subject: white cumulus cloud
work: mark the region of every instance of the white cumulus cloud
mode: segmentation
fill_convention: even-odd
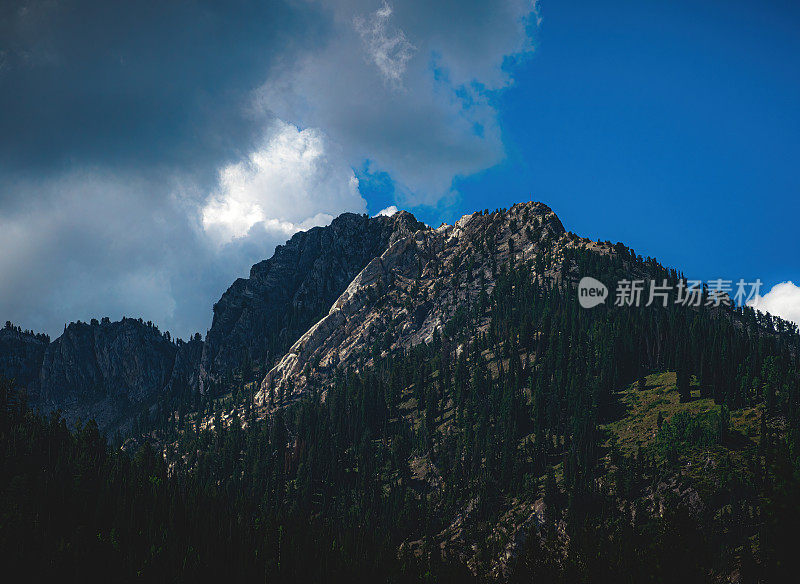
[[[343,159],[340,152],[330,144],[323,133],[315,129],[300,129],[291,124],[275,120],[263,144],[241,161],[224,167],[219,172],[219,188],[208,199],[202,209],[202,225],[206,232],[221,245],[248,236],[256,229],[289,236],[297,231],[328,223],[338,214],[345,211],[364,212],[367,204],[359,193],[357,180],[352,169]]]
[[[747,304],[762,312],[768,312],[771,314],[796,323],[800,326],[800,286],[795,285],[792,281],[786,281],[773,286],[771,290],[763,296],[758,296],[752,301]]]
[[[322,128],[333,143],[339,144],[351,167],[360,168],[367,160],[371,171],[388,173],[393,182],[397,202],[403,206],[438,205],[454,196],[454,180],[482,171],[502,161],[505,155],[495,97],[514,82],[510,64],[524,58],[534,50],[530,32],[538,23],[536,3],[529,0],[500,0],[496,2],[432,2],[416,0],[390,5],[368,0],[346,0],[331,4],[319,3],[330,16],[331,33],[322,47],[274,67],[253,98],[253,110],[305,127]]]
[[[396,205],[392,205],[390,206],[385,208],[378,212],[375,216],[375,217],[382,216],[391,216],[397,213],[398,209]]]

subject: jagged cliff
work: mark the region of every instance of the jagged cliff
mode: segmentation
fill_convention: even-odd
[[[279,246],[272,257],[252,266],[249,278],[236,280],[215,305],[213,323],[204,342],[198,337],[177,344],[150,325],[134,319],[70,324],[54,343],[13,328],[0,332],[0,373],[27,387],[33,403],[45,410],[61,408],[68,419],[95,417],[103,430],[129,430],[134,416],[153,407],[159,398],[203,390],[209,381],[254,364],[272,368],[261,383],[255,402],[264,405],[271,390],[280,390],[290,397],[300,395],[309,383],[323,387],[338,367],[361,367],[370,363],[372,348],[379,339],[383,352],[427,340],[450,319],[462,303],[492,289],[497,267],[510,257],[527,260],[540,253],[556,254],[559,247],[572,241],[551,209],[539,202],[515,205],[508,213],[476,213],[464,217],[454,225],[431,229],[406,212],[377,217],[344,213],[328,225],[295,234],[284,246]],[[450,281],[460,265],[470,265],[465,281]]]
[[[327,312],[331,305],[369,261],[380,255],[394,242],[423,227],[410,213],[401,212],[389,217],[370,217],[348,213],[339,216],[328,226],[297,233],[283,246],[278,246],[272,258],[255,264],[251,269],[249,278],[236,280],[215,305],[212,326],[208,333],[203,352],[202,363],[205,374],[217,375],[239,368],[246,359],[267,365],[279,357],[310,325]]]
[[[26,389],[31,397],[35,397],[38,393],[39,381],[39,374],[45,351],[49,343],[49,339],[44,335],[37,335],[29,331],[23,331],[7,322],[7,326],[0,331],[0,374],[9,379],[14,379],[18,387]]]
[[[66,327],[64,333],[52,343],[44,336],[22,331],[11,325],[0,332],[0,375],[13,379],[27,389],[32,403],[44,411],[61,409],[68,420],[95,418],[102,430],[128,432],[135,417],[153,408],[161,397],[167,399],[193,391],[203,391],[205,383],[242,368],[245,363],[272,364],[310,325],[320,318],[370,260],[380,255],[395,242],[424,227],[410,213],[402,212],[386,218],[345,213],[326,226],[295,234],[284,246],[278,246],[273,257],[253,265],[248,279],[238,279],[214,306],[213,323],[205,341],[198,336],[187,342],[174,343],[154,327],[139,320],[76,322]]]
[[[434,333],[451,320],[458,309],[493,289],[498,268],[505,262],[533,260],[541,267],[537,277],[550,279],[563,277],[559,270],[545,270],[543,260],[557,260],[564,246],[585,245],[607,253],[611,251],[599,244],[567,234],[557,216],[545,204],[532,202],[515,205],[505,213],[476,213],[464,216],[453,225],[442,225],[438,230],[424,227],[405,237],[397,238],[387,250],[369,262],[334,303],[329,312],[300,337],[262,381],[256,397],[256,404],[270,404],[270,393],[279,393],[285,400],[300,396],[309,386],[324,390],[336,371],[350,367],[357,369],[371,364],[373,358],[398,348],[429,341]]]
[[[124,429],[130,422],[129,415],[140,406],[150,404],[170,379],[177,349],[175,345],[154,326],[132,319],[112,322],[105,319],[100,322],[70,324],[62,335],[46,348],[40,373],[38,404],[43,410],[62,408],[67,419],[94,418],[102,429]]]
[[[568,234],[552,210],[542,203],[521,203],[504,212],[467,214],[454,224],[431,229],[405,211],[386,218],[343,213],[328,226],[297,233],[269,259],[253,265],[248,279],[237,279],[214,306],[213,324],[204,342],[199,336],[176,344],[152,326],[135,319],[72,324],[52,343],[13,328],[0,332],[0,373],[27,387],[33,403],[46,410],[61,408],[68,418],[96,418],[101,429],[127,431],[135,415],[153,408],[159,399],[204,390],[210,380],[221,381],[226,374],[256,365],[268,368],[256,395],[256,405],[271,404],[270,392],[279,392],[285,398],[299,397],[308,386],[324,388],[338,369],[367,367],[376,355],[427,341],[453,318],[460,306],[492,291],[499,266],[509,260],[533,260],[540,270],[538,277],[551,280],[564,277],[558,269],[545,270],[566,246],[580,245],[611,254],[611,248]]]

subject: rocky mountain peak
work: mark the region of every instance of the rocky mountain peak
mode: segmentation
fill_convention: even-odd
[[[342,214],[325,227],[317,227],[295,234],[286,244],[277,247],[272,257],[252,266],[249,277],[236,280],[215,305],[213,321],[203,350],[202,365],[204,375],[214,377],[242,367],[247,362],[270,363],[279,356],[314,322],[326,313],[333,302],[370,260],[379,255],[394,242],[425,226],[407,212],[399,212],[391,216],[370,217],[351,213]]]
[[[262,371],[259,398],[263,404],[270,390],[286,386],[290,394],[303,391],[307,384],[321,384],[340,366],[362,367],[370,360],[366,350],[391,329],[393,341],[382,349],[419,343],[429,338],[449,320],[461,302],[493,287],[497,267],[510,258],[529,259],[546,251],[556,258],[559,246],[571,241],[557,217],[548,206],[533,202],[514,205],[510,210],[467,214],[453,224],[431,229],[406,211],[376,218],[345,212],[328,225],[297,233],[269,259],[253,264],[248,278],[237,279],[214,307],[214,321],[205,342],[198,337],[177,344],[151,324],[133,319],[72,322],[55,341],[10,326],[0,332],[0,373],[27,388],[32,401],[45,410],[61,408],[68,419],[95,417],[102,429],[126,429],[137,413],[153,407],[162,396],[188,395],[215,382],[227,387],[229,372],[244,376]],[[304,372],[308,364],[316,366],[310,377]]]
[[[509,261],[515,262],[539,259],[540,278],[555,278],[553,267],[564,247],[579,244],[584,241],[569,236],[553,210],[541,203],[529,202],[517,204],[506,210],[479,212],[464,216],[452,225],[445,224],[437,229],[421,228],[396,239],[385,251],[368,262],[338,297],[328,312],[301,336],[262,381],[255,400],[258,405],[274,405],[277,399],[291,399],[300,395],[309,387],[324,388],[338,369],[349,367],[357,369],[369,365],[376,344],[382,347],[383,352],[427,341],[449,321],[460,307],[467,306],[483,293],[490,293],[494,286],[498,267]]]

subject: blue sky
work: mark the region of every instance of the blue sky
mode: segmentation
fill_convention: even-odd
[[[675,2],[560,2],[542,2],[536,53],[515,69],[515,86],[498,98],[501,124],[508,155],[506,162],[457,183],[462,199],[447,219],[482,206],[507,206],[529,197],[548,203],[571,231],[593,238],[624,242],[644,255],[650,255],[697,278],[761,278],[768,286],[787,280],[800,281],[798,229],[800,202],[800,7],[797,3]]]
[[[228,285],[295,232],[326,223],[343,211],[375,213],[392,205],[408,209],[432,226],[467,213],[533,199],[550,204],[570,231],[593,238],[620,241],[695,278],[763,279],[767,309],[800,322],[800,287],[800,262],[796,255],[800,181],[794,167],[800,151],[800,11],[792,2],[617,2],[425,0],[258,1],[165,3],[156,1],[11,0],[0,7],[0,248],[0,319],[57,335],[68,320],[140,315],[183,338],[210,325],[211,307]]]

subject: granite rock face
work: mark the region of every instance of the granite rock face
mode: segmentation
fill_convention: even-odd
[[[425,226],[407,236],[398,238],[381,254],[370,261],[333,304],[328,313],[307,330],[265,376],[255,397],[256,405],[270,406],[277,396],[290,400],[300,397],[308,388],[323,389],[329,385],[337,372],[347,368],[358,370],[373,364],[375,347],[382,347],[382,353],[428,341],[450,321],[460,308],[491,292],[500,266],[507,262],[534,261],[539,280],[553,282],[565,277],[559,268],[562,249],[572,246],[595,246],[599,244],[568,235],[558,218],[549,207],[540,203],[521,203],[504,212],[467,214],[453,225],[444,225],[435,230]]]
[[[132,318],[114,322],[104,319],[89,324],[80,322],[70,324],[61,336],[50,344],[45,351],[39,376],[39,395],[34,404],[43,411],[61,409],[67,421],[95,419],[102,431],[127,430],[136,415],[153,404],[171,377],[177,349],[176,345],[153,325]]]
[[[278,246],[272,258],[255,264],[251,269],[249,278],[236,280],[215,305],[212,326],[207,335],[202,358],[203,374],[215,376],[237,369],[248,359],[256,363],[270,365],[285,352],[298,337],[327,312],[333,303],[368,262],[380,255],[393,243],[423,227],[410,213],[401,212],[389,217],[372,217],[348,213],[339,216],[328,226],[297,233],[284,246]]]

